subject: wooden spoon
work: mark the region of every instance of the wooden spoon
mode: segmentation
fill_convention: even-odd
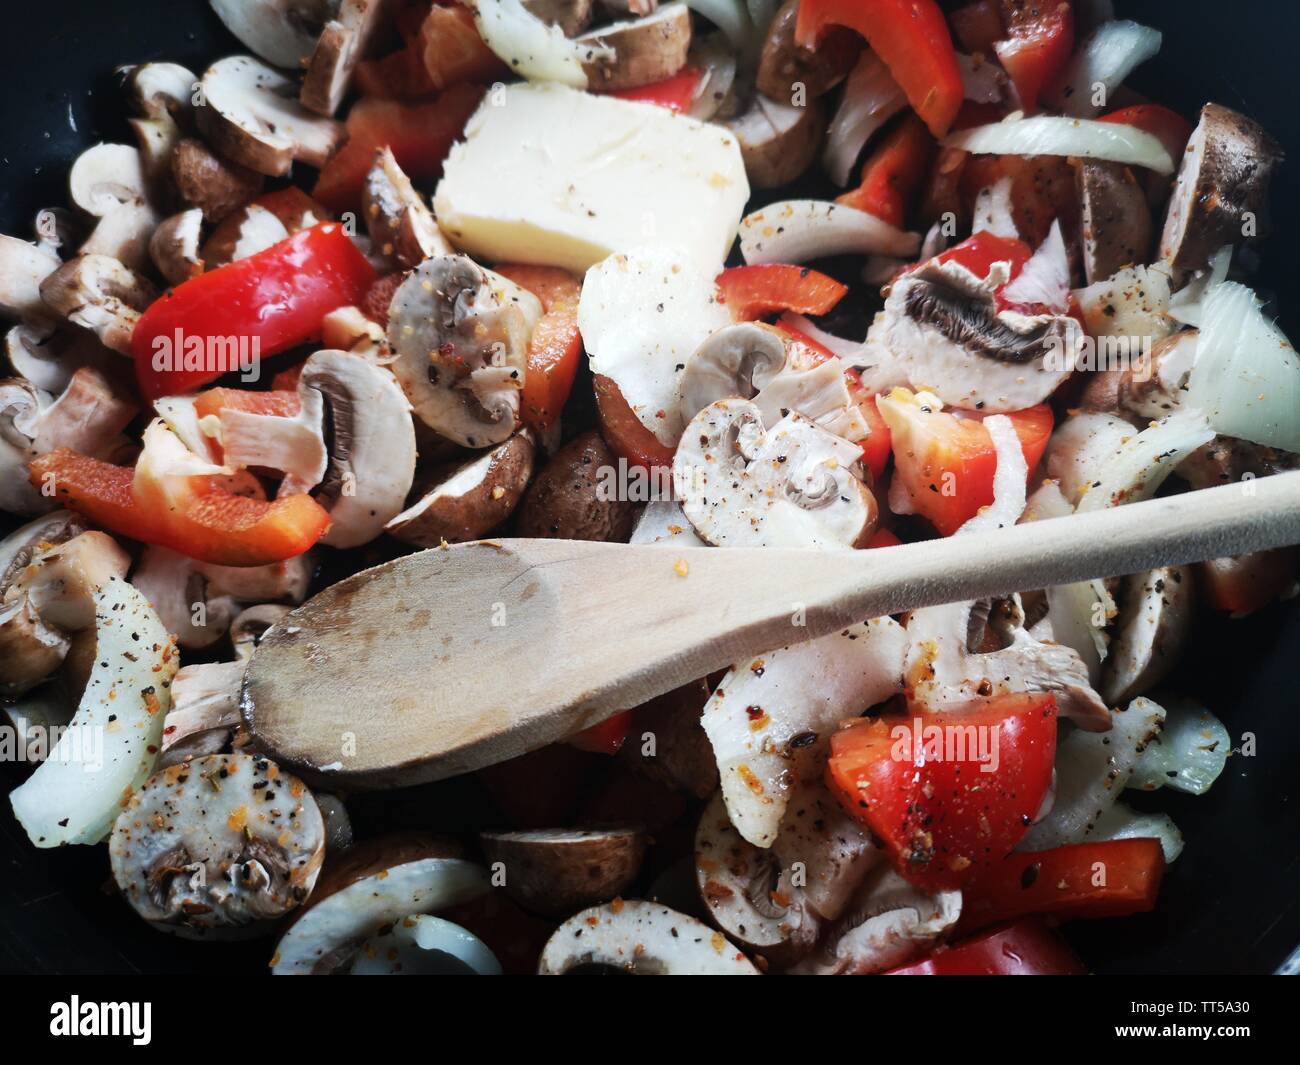
[[[822,636],[866,618],[934,605],[1300,544],[1300,471],[1070,517],[881,550],[698,549],[550,540],[483,541],[417,553],[347,578],[290,613],[266,633],[245,674],[241,711],[260,748],[290,766],[356,786],[393,786],[443,778],[487,766],[550,743],[691,680],[776,648]]]

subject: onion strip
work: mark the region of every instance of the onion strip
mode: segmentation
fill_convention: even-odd
[[[1168,151],[1156,137],[1132,126],[1075,118],[1041,115],[1028,118],[1010,118],[1004,121],[952,133],[944,141],[944,146],[979,154],[1031,156],[1036,155],[1073,156],[1117,162],[1147,168],[1161,174],[1172,174],[1176,168]]]

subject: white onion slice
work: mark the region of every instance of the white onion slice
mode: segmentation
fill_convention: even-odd
[[[1174,469],[1191,453],[1214,438],[1215,433],[1203,413],[1195,408],[1175,411],[1125,442],[1112,459],[1104,464],[1096,480],[1086,486],[1076,508],[1076,512],[1083,513],[1150,498]]]
[[[526,9],[520,0],[467,0],[479,32],[487,46],[510,67],[513,72],[530,80],[553,81],[585,90],[588,84],[582,61],[614,58],[614,52],[609,47],[579,44],[567,38],[559,27],[549,26]]]
[[[1188,380],[1185,403],[1204,410],[1216,432],[1287,451],[1300,452],[1300,358],[1283,333],[1263,313],[1255,292],[1235,282],[1223,282],[1205,297],[1196,360]]]
[[[1168,315],[1178,322],[1194,327],[1199,327],[1202,321],[1204,300],[1213,290],[1226,281],[1232,259],[1233,247],[1227,244],[1212,256],[1208,269],[1197,271],[1184,286],[1171,296],[1168,306]]]
[[[708,121],[716,115],[733,89],[737,72],[737,59],[734,51],[721,34],[713,34],[694,43],[688,61],[701,69],[701,77],[687,114],[701,121]]]
[[[749,10],[743,0],[685,0],[687,7],[706,18],[722,31],[738,52],[746,52],[752,45],[755,33]]]
[[[972,232],[989,232],[996,236],[1012,239],[1019,239],[1019,232],[1014,220],[1011,197],[1012,181],[1011,177],[1003,177],[997,182],[980,190],[977,194],[973,209],[972,224]]]
[[[904,257],[914,256],[920,248],[921,234],[901,230],[866,212],[828,201],[810,200],[790,200],[772,204],[743,218],[739,230],[741,251],[747,263],[802,263],[813,259],[847,253],[876,254]]]
[[[1137,66],[1155,56],[1161,47],[1162,35],[1158,30],[1125,20],[1104,23],[1081,45],[1066,68],[1057,88],[1050,94],[1049,103],[1068,116],[1091,118],[1110,106],[1113,94]],[[1101,103],[1095,102],[1099,94]]]
[[[1054,220],[1047,238],[1025,265],[1020,274],[1002,291],[1003,298],[1009,302],[1019,304],[1040,304],[1060,315],[1068,310],[1070,272],[1068,256],[1058,221]]]
[[[851,363],[862,351],[863,343],[836,336],[821,329],[809,319],[804,316],[787,311],[780,319],[780,323],[808,337],[840,358]]]
[[[1015,525],[1026,507],[1026,487],[1028,468],[1014,423],[1004,415],[993,415],[984,419],[983,424],[988,431],[996,450],[996,466],[993,485],[994,501],[957,529],[957,534],[987,532]]]
[[[886,66],[875,53],[868,49],[862,52],[845,85],[839,106],[828,128],[822,159],[827,173],[836,184],[842,187],[849,184],[853,166],[865,145],[886,122],[906,105],[906,96],[894,80]]]
[[[1167,150],[1157,138],[1132,126],[1074,118],[1041,115],[1028,118],[1010,118],[1004,121],[952,133],[943,141],[946,147],[956,148],[977,154],[1073,156],[1110,161],[1145,167],[1161,174],[1173,174],[1175,165]]]
[[[1098,412],[1082,412],[1069,416],[1054,432],[1048,446],[1046,462],[1048,473],[1059,482],[1060,488],[1072,511],[1085,486],[1096,480],[1106,465],[1137,432],[1132,425],[1116,415]]]
[[[1156,838],[1160,843],[1166,864],[1172,863],[1182,852],[1185,843],[1183,835],[1167,813],[1139,813],[1121,802],[1117,802],[1098,818],[1093,830],[1088,837],[1090,841],[1105,841],[1136,838]]]
[[[1175,698],[1166,701],[1166,715],[1164,728],[1159,738],[1148,745],[1139,760],[1128,786],[1140,790],[1154,790],[1167,786],[1175,790],[1196,795],[1204,794],[1224,770],[1232,745],[1231,737],[1222,722],[1207,709],[1188,700]]]

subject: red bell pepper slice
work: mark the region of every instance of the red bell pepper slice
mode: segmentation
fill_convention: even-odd
[[[1085,975],[1087,968],[1062,937],[1039,919],[1028,919],[978,935],[945,948],[940,948],[930,956],[887,972],[882,975],[922,975],[955,976],[992,975],[1004,976]]]
[[[257,391],[228,388],[212,388],[199,393],[194,399],[194,410],[197,417],[218,416],[222,410],[234,410],[261,415],[293,417],[301,411],[301,401],[294,384],[294,390],[276,388],[270,391]]]
[[[593,378],[593,387],[602,435],[613,451],[631,466],[651,471],[658,469],[671,469],[676,449],[661,443],[652,431],[642,423],[624,397],[616,382],[604,375],[596,374]]]
[[[290,495],[271,502],[232,492],[219,485],[220,478],[201,476],[137,477],[137,470],[105,463],[62,448],[36,459],[30,466],[30,481],[39,487],[50,477],[58,499],[95,524],[117,534],[142,542],[166,547],[200,561],[229,566],[259,566],[298,556],[315,544],[330,526],[329,514],[308,495]]]
[[[1014,84],[1024,110],[1033,111],[1043,88],[1060,73],[1072,55],[1074,44],[1074,19],[1069,3],[1062,2],[1050,7],[1051,0],[1030,4],[1003,4],[1009,31],[1007,38],[995,44],[994,49],[999,60]]]
[[[885,716],[834,733],[825,781],[845,811],[879,838],[899,874],[926,891],[956,888],[1010,853],[1026,832],[1050,784],[1056,741],[1056,702],[1051,692],[994,696],[958,708],[906,719]]]
[[[630,730],[633,718],[633,711],[627,710],[616,714],[602,722],[581,731],[567,738],[566,742],[577,749],[593,753],[609,755],[617,754],[622,747]]]
[[[824,31],[832,25],[843,25],[860,32],[888,68],[911,105],[936,138],[946,135],[963,103],[964,89],[956,54],[943,12],[933,0],[801,0],[796,23],[796,42],[805,47],[814,47]]]
[[[253,202],[274,214],[285,227],[291,235],[320,222],[332,220],[328,209],[296,186],[288,186],[261,195]]]
[[[322,316],[338,307],[359,302],[374,279],[376,272],[338,224],[323,223],[303,231],[255,255],[192,278],[164,294],[145,311],[132,334],[132,351],[141,392],[148,399],[188,392],[236,368],[239,353],[251,359],[267,358],[319,336]]]
[[[1159,841],[1150,837],[1069,845],[1038,853],[1013,853],[981,870],[963,889],[963,911],[957,928],[966,931],[1030,915],[1052,915],[1062,920],[1122,916],[1152,910],[1155,905],[1166,864]]]
[[[936,143],[923,123],[914,114],[909,114],[889,133],[863,166],[859,187],[837,198],[836,202],[867,212],[898,228],[904,227],[908,208],[926,176],[937,149]]]
[[[313,192],[315,198],[335,211],[355,211],[359,209],[365,179],[373,164],[376,150],[385,146],[390,147],[398,164],[408,176],[417,181],[436,178],[440,174],[443,161],[485,92],[481,86],[462,83],[450,86],[434,101],[415,103],[364,97],[354,105],[345,122],[348,139],[323,168]]]
[[[866,549],[875,549],[896,546],[900,546],[903,542],[898,536],[888,529],[881,528],[876,530],[866,544]]]
[[[582,351],[582,343],[578,328],[578,307],[582,283],[569,272],[556,268],[520,264],[495,267],[498,272],[537,296],[542,305],[543,314],[533,331],[530,341],[521,406],[524,423],[536,429],[545,430],[555,424],[570,394]]]
[[[692,106],[703,73],[696,67],[686,66],[673,76],[658,82],[630,89],[612,91],[604,94],[630,101],[651,103],[677,113],[685,112]]]
[[[927,519],[940,535],[949,536],[994,500],[993,482],[997,466],[997,453],[991,437],[980,416],[923,410],[912,402],[886,403],[881,410],[892,431],[892,446],[895,465],[894,476],[899,479],[916,513]],[[1012,421],[1030,472],[1038,465],[1053,429],[1053,412],[1047,404],[1005,415]]]
[[[419,45],[422,49],[425,71],[435,90],[441,90],[460,82],[492,83],[509,75],[509,67],[484,42],[475,24],[473,13],[461,3],[434,5],[420,26]]]
[[[750,321],[781,311],[817,315],[828,313],[848,291],[847,286],[824,274],[806,267],[784,264],[758,264],[725,269],[716,279],[718,301],[726,305],[734,321]]]
[[[993,265],[998,262],[1010,262],[1009,282],[1017,276],[1032,255],[1031,248],[1020,240],[998,236],[988,231],[979,231],[961,243],[935,257],[939,263],[955,262],[964,267],[977,277],[982,279],[987,277]]]

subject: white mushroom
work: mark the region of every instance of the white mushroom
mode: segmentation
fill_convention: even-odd
[[[144,549],[131,581],[150,603],[167,629],[176,635],[181,647],[197,649],[212,645],[224,636],[237,609],[233,597],[215,592],[193,560],[163,547],[149,546]]]
[[[117,260],[104,255],[92,254],[79,256],[62,265],[41,283],[40,294],[47,307],[68,320],[93,332],[106,347],[123,354],[129,354],[131,335],[142,311],[153,301],[156,292],[150,283]]]
[[[730,821],[744,838],[757,847],[771,847],[799,783],[821,774],[832,731],[844,720],[901,692],[907,634],[895,620],[885,617],[849,627],[842,632],[786,648],[735,665],[722,679],[703,711],[701,722],[714,749]]]
[[[726,937],[691,917],[655,903],[638,900],[617,901],[579,912],[559,927],[544,947],[538,967],[539,975],[561,975],[574,971],[609,968],[635,975],[758,975],[758,970]]]
[[[993,413],[1018,411],[1045,401],[1073,371],[1085,336],[1075,320],[1066,314],[1045,313],[1028,315],[1010,309],[998,310],[994,294],[1009,278],[1008,264],[997,263],[982,280],[956,262],[931,262],[899,278],[891,287],[884,307],[869,330],[865,355],[884,377],[868,386],[874,392],[887,385],[904,383],[936,393],[945,405]]]
[[[49,312],[42,302],[40,294],[40,284],[60,267],[60,257],[48,249],[10,236],[0,234],[0,316],[25,322],[49,317]]]
[[[1039,642],[1024,627],[1024,613],[1018,595],[997,602],[987,616],[995,625],[1000,649],[981,653],[970,650],[971,615],[977,604],[972,601],[911,611],[906,620],[908,647],[905,663],[909,700],[925,710],[936,711],[961,705],[979,697],[1018,692],[1054,692],[1060,715],[1071,717],[1084,730],[1103,731],[1109,727],[1110,717],[1105,704],[1090,685],[1087,668],[1074,649],[1060,644]]]
[[[461,256],[437,256],[422,263],[397,290],[390,306],[388,337],[399,357],[391,368],[410,400],[416,416],[429,427],[460,445],[479,448],[495,445],[509,438],[517,428],[529,338],[541,311],[537,298]]]
[[[171,286],[179,285],[203,272],[205,264],[200,254],[203,219],[203,211],[196,207],[182,212],[166,220],[157,227],[150,241],[149,250],[151,259],[160,273]]]
[[[159,218],[150,204],[144,164],[139,149],[125,145],[101,143],[82,153],[74,163],[69,174],[69,189],[73,204],[97,220],[95,228],[80,249],[81,255],[105,255],[119,260],[130,269],[141,269],[147,262],[148,243]]]
[[[164,719],[170,705],[170,685],[178,664],[176,647],[143,598],[127,582],[112,578],[96,595],[96,625],[91,668],[76,715],[51,756],[10,797],[15,815],[37,847],[99,843],[108,833],[121,810],[122,799],[149,776],[160,748]]]
[[[710,546],[698,536],[680,504],[676,501],[654,500],[647,504],[637,521],[629,542],[633,544],[662,544],[679,548],[690,547],[705,547]]]
[[[419,266],[424,260],[435,256],[452,255],[454,250],[439,229],[431,209],[398,164],[390,148],[386,146],[377,151],[374,164],[367,176],[363,190],[363,212],[369,234],[377,250],[409,269]]]
[[[160,769],[220,753],[229,745],[233,729],[239,724],[239,696],[245,665],[243,661],[214,663],[210,662],[187,665],[178,670],[171,687],[172,707],[164,722],[161,757],[156,768]]]
[[[402,919],[390,928],[382,929],[362,946],[350,970],[350,975],[502,975],[501,963],[481,940],[465,929],[448,921],[426,914],[417,914]]]
[[[806,959],[790,971],[805,975],[858,975],[878,972],[898,965],[933,943],[956,924],[962,909],[962,897],[960,891],[945,891],[933,896],[923,894],[886,865],[881,865],[867,880],[840,925],[830,931],[815,954]]]
[[[63,392],[77,369],[90,365],[102,370],[118,359],[91,334],[78,328],[60,328],[51,320],[13,326],[5,336],[5,352],[11,367],[16,375],[25,379],[38,390],[55,394]]]
[[[13,571],[4,594],[6,600],[16,595],[26,596],[43,623],[69,634],[92,627],[95,621],[94,595],[112,579],[125,577],[130,564],[130,557],[108,534],[94,530],[82,532],[63,542],[38,544],[26,565]]]
[[[300,97],[303,107],[322,115],[332,116],[338,109],[351,84],[356,67],[365,56],[385,24],[388,8],[379,0],[342,0],[335,18],[325,24],[307,66]]]
[[[318,885],[311,905],[291,924],[279,942],[271,962],[272,975],[328,974],[345,970],[366,940],[409,915],[439,910],[471,900],[489,890],[488,875],[483,868],[462,859],[459,846],[425,837],[382,838],[351,848],[327,868]]]
[[[1166,567],[1127,577],[1118,598],[1120,612],[1103,669],[1100,692],[1109,706],[1119,705],[1147,692],[1169,674],[1190,632],[1195,599],[1192,571],[1189,567]]]
[[[230,637],[237,659],[246,665],[266,631],[290,611],[290,607],[277,604],[260,604],[245,609],[238,614],[232,622],[230,628]]]
[[[248,48],[267,62],[287,70],[298,70],[311,55],[324,27],[339,12],[340,0],[210,0],[212,8],[231,33]]]
[[[294,909],[312,892],[324,858],[324,826],[318,807],[303,783],[266,758],[238,754],[218,754],[162,770],[147,781],[122,808],[108,846],[116,885],[138,914],[157,929],[197,938],[217,930],[250,926],[252,931]]]
[[[295,83],[269,66],[244,55],[221,59],[206,71],[201,82],[202,104],[196,112],[199,129],[220,155],[269,177],[287,174],[295,160],[320,168],[344,137],[341,124],[306,111],[297,100]]]
[[[123,68],[121,72],[125,75],[125,84],[133,104],[142,115],[152,117],[160,115],[185,116],[192,113],[194,96],[198,86],[198,78],[191,70],[178,63],[159,61]]]
[[[290,236],[289,230],[275,213],[258,203],[249,203],[225,218],[202,246],[201,253],[205,266],[209,269],[248,258],[281,242]]]
[[[20,695],[36,687],[52,675],[62,663],[69,650],[69,642],[65,634],[45,624],[26,595],[19,595],[0,605],[0,696]]]
[[[686,514],[702,538],[718,546],[788,546],[826,548],[861,545],[874,531],[877,515],[875,498],[857,473],[860,448],[824,430],[797,413],[791,413],[769,429],[765,429],[761,410],[751,400],[729,399],[715,402],[698,414],[685,429],[673,463],[674,488]]]

